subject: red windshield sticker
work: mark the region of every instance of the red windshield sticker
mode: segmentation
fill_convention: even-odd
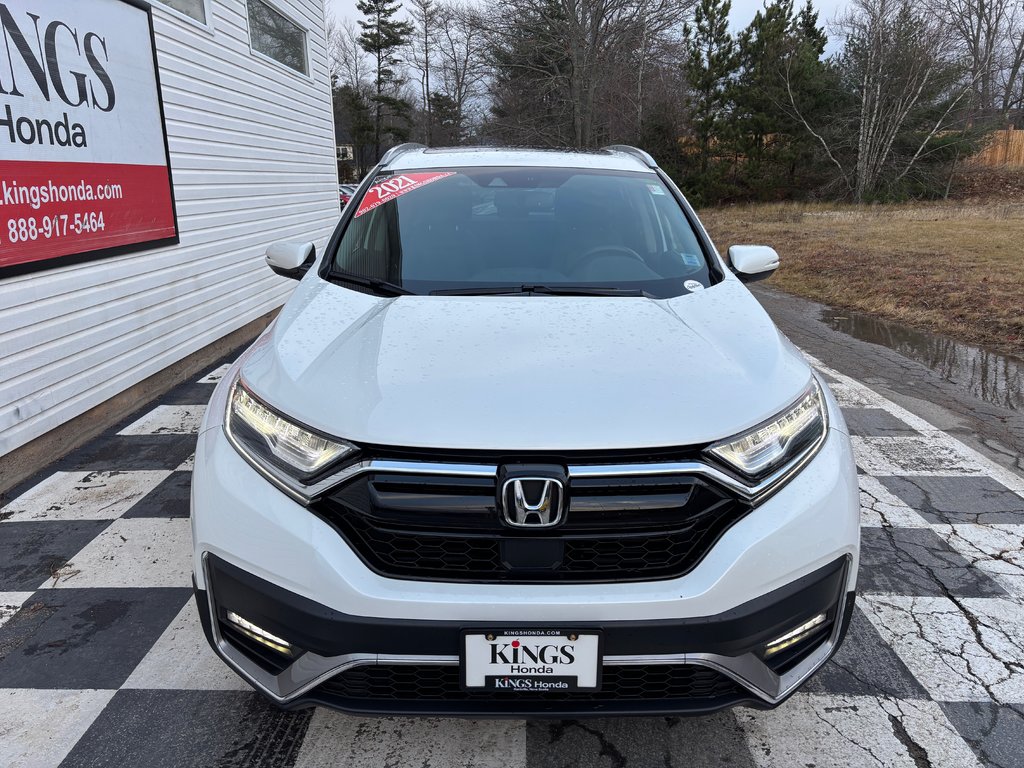
[[[456,172],[427,172],[425,173],[409,173],[391,177],[370,187],[364,196],[354,216],[358,217],[400,196],[438,180],[452,176]]]

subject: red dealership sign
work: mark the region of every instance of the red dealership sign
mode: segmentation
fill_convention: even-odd
[[[134,0],[76,0],[72,4],[47,0],[0,0],[0,31],[7,55],[0,58],[0,277],[76,261],[177,242],[177,228],[149,10]]]

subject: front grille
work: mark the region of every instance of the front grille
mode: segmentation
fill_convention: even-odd
[[[443,581],[546,583],[654,580],[681,576],[696,566],[728,527],[749,511],[750,506],[701,478],[690,476],[573,479],[568,487],[569,505],[565,522],[556,528],[535,530],[509,528],[500,521],[495,479],[371,473],[359,476],[315,503],[311,509],[337,529],[370,568],[388,577]]]
[[[601,690],[597,691],[552,691],[524,693],[519,691],[466,691],[461,687],[459,666],[421,665],[367,665],[349,669],[321,685],[317,693],[326,697],[354,701],[376,700],[397,701],[467,701],[509,699],[526,702],[577,701],[650,701],[681,700],[715,702],[740,698],[750,695],[733,680],[715,670],[695,665],[629,665],[603,666]]]

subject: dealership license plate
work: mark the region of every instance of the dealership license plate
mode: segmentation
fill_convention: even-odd
[[[551,691],[598,690],[600,686],[600,634],[596,632],[581,632],[554,630],[503,630],[491,632],[463,632],[462,676],[464,688],[476,690],[535,692]]]

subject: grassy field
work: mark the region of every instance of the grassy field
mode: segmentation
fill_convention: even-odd
[[[766,284],[836,307],[865,311],[1024,358],[1024,202],[958,202],[863,206],[824,204],[771,204],[722,207],[700,211],[701,218],[723,255],[730,243],[770,244],[780,252],[781,268]]]

